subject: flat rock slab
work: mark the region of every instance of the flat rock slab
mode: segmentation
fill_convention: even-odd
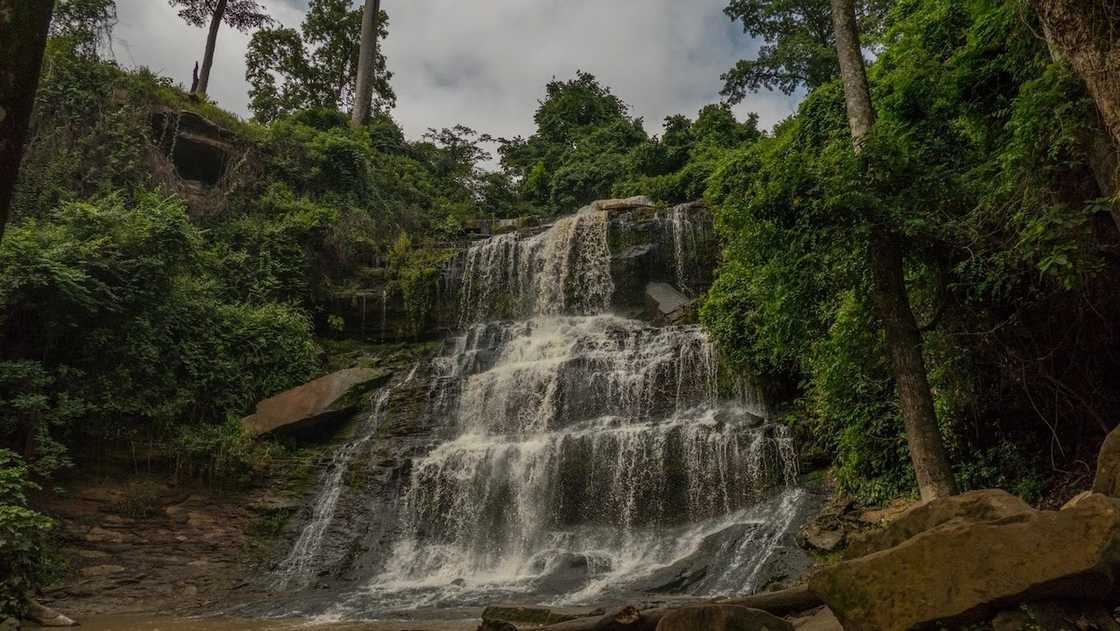
[[[659,315],[664,316],[668,316],[676,312],[690,303],[689,299],[669,284],[660,282],[646,284],[646,296]]]
[[[627,210],[638,208],[652,207],[655,205],[652,199],[646,196],[637,196],[623,199],[611,199],[594,201],[590,206],[594,209],[604,211]]]
[[[274,396],[257,404],[255,413],[242,419],[241,424],[243,433],[250,436],[260,435],[282,428],[292,428],[314,424],[325,415],[338,410],[339,403],[357,386],[370,382],[384,373],[377,370],[361,368],[351,368],[336,372]]]

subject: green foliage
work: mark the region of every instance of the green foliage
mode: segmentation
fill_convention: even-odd
[[[426,330],[433,315],[432,310],[434,305],[435,295],[442,265],[454,256],[454,250],[443,248],[416,245],[407,233],[402,232],[394,243],[389,253],[390,270],[394,278],[395,289],[401,292],[409,317],[409,333],[415,336]]]
[[[287,449],[274,442],[257,440],[242,433],[239,419],[232,417],[223,423],[180,426],[172,435],[177,469],[180,474],[205,479],[213,483],[242,484],[258,478],[271,470],[278,460],[287,455]]]
[[[0,386],[0,401],[17,412],[3,425],[5,443],[21,437],[34,447],[36,467],[52,468],[58,459],[57,441],[84,436],[110,437],[130,432],[158,430],[184,422],[212,422],[225,419],[228,412],[242,413],[258,399],[302,382],[315,373],[318,361],[309,318],[290,307],[271,302],[256,306],[224,300],[221,279],[211,274],[213,256],[180,203],[155,193],[139,193],[133,206],[114,195],[94,202],[64,204],[44,218],[25,220],[10,229],[0,249],[0,339],[4,339],[5,359]]]
[[[546,98],[535,113],[536,133],[528,139],[499,140],[503,169],[519,184],[521,198],[539,208],[568,211],[609,196],[648,195],[665,203],[699,200],[719,159],[730,149],[760,139],[756,115],[740,124],[726,104],[704,106],[694,123],[684,116],[667,117],[661,138],[647,136],[641,119],[630,119],[628,106],[588,73],[580,72],[570,81],[553,80],[546,86]]]
[[[838,73],[838,64],[833,35],[830,0],[731,0],[725,10],[727,17],[742,24],[743,31],[757,41],[765,42],[760,48],[755,59],[739,61],[731,70],[723,75],[724,87],[721,94],[732,104],[742,102],[748,94],[764,90],[780,90],[788,95],[803,86],[812,90],[832,80]],[[862,0],[856,4],[865,36],[874,34],[885,10],[893,3],[886,0]]]
[[[886,226],[904,239],[911,301],[925,332],[925,352],[938,415],[962,486],[997,485],[1038,499],[1047,469],[1071,466],[1072,444],[1102,426],[1102,401],[1116,401],[1120,394],[1104,377],[1117,371],[1114,353],[1089,350],[1116,347],[1112,323],[1120,313],[1107,261],[1114,247],[1114,229],[1086,160],[1096,129],[1091,104],[1068,70],[1054,64],[1016,3],[997,1],[908,0],[893,3],[876,38],[881,47],[870,71],[879,124],[858,157],[851,152],[842,92],[837,82],[820,82],[800,106],[798,115],[776,127],[773,136],[724,154],[709,181],[708,196],[717,205],[717,224],[726,242],[725,260],[701,316],[732,362],[764,373],[792,375],[802,383],[801,413],[813,422],[816,439],[833,454],[841,486],[866,499],[879,500],[910,491],[914,483],[879,328],[869,308],[867,257],[870,225]],[[747,3],[732,4],[757,12],[764,3]],[[1057,313],[1065,324],[1059,332],[1050,325]],[[1049,461],[1024,455],[1049,451]]]
[[[362,8],[353,9],[347,0],[311,0],[306,16],[299,31],[281,26],[266,28],[255,33],[248,47],[246,79],[250,85],[250,108],[259,122],[270,122],[284,115],[312,108],[348,109],[352,104],[356,85],[362,17]],[[389,82],[392,76],[386,67],[386,61],[380,47],[372,69],[376,111],[388,111],[395,103],[395,96]],[[378,23],[380,41],[388,36],[388,16],[383,10]]]
[[[618,196],[647,195],[657,200],[671,203],[693,201],[703,197],[709,179],[724,156],[731,150],[756,142],[762,135],[757,127],[758,117],[752,114],[745,122],[739,123],[727,104],[704,106],[694,122],[681,115],[666,118],[662,137],[649,139],[634,148],[627,158],[626,173],[614,186],[613,193]]]
[[[54,523],[49,518],[28,508],[27,493],[37,487],[27,479],[29,475],[28,467],[18,455],[6,449],[0,449],[0,616],[13,616],[18,618],[27,605],[27,598],[36,585],[40,584],[52,575],[53,564],[49,554]]]
[[[530,203],[559,210],[569,211],[609,194],[615,181],[623,175],[625,156],[633,148],[647,139],[640,119],[631,119],[625,103],[598,82],[593,75],[582,71],[569,81],[552,80],[546,87],[546,97],[534,114],[537,132],[528,139],[502,140],[499,151],[504,169],[523,184],[519,193]]]

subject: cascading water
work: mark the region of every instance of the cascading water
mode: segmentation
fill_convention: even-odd
[[[319,567],[319,557],[327,531],[335,517],[336,508],[342,489],[344,475],[350,471],[351,464],[356,454],[360,453],[374,436],[384,415],[385,406],[395,388],[390,386],[381,389],[374,394],[372,409],[357,429],[356,436],[337,450],[321,479],[319,491],[312,506],[311,519],[303,528],[288,554],[279,564],[273,586],[277,589],[286,589],[292,587],[306,587]],[[415,366],[401,385],[407,385],[415,378],[416,370]]]
[[[526,314],[548,315],[601,313],[608,310],[613,289],[609,268],[610,254],[607,236],[606,213],[587,208],[577,214],[559,219],[547,232],[526,239],[515,233],[498,236],[474,245],[466,253],[460,299],[460,325],[464,326],[493,317],[513,317]]]
[[[499,600],[576,603],[650,591],[697,594],[745,593],[757,589],[804,507],[804,493],[796,488],[796,454],[783,427],[769,423],[757,388],[742,378],[723,379],[739,398],[721,401],[717,357],[708,336],[697,326],[657,327],[608,313],[613,294],[607,213],[588,208],[535,235],[505,234],[474,244],[464,256],[459,304],[462,334],[448,340],[428,367],[427,415],[440,420],[439,437],[412,459],[397,507],[398,527],[364,587],[334,601],[334,613],[345,617],[406,608],[489,604]],[[311,519],[286,562],[298,577],[317,548],[310,542],[323,537],[322,520],[330,515],[335,470],[345,468],[357,449],[342,448],[328,473]],[[688,260],[689,221],[671,218],[677,261]],[[686,265],[677,265],[678,281],[688,283]]]
[[[695,295],[695,281],[699,271],[696,254],[700,252],[704,244],[712,240],[712,229],[710,217],[705,214],[706,221],[697,220],[693,204],[681,204],[669,210],[666,219],[672,239],[675,282],[676,288],[689,295]]]

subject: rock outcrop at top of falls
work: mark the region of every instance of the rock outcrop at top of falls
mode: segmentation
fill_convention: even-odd
[[[320,607],[342,617],[360,617],[405,608],[550,601],[574,604],[646,593],[738,594],[800,572],[809,562],[793,540],[812,499],[797,486],[797,458],[787,429],[769,421],[770,411],[757,386],[741,376],[721,374],[712,342],[697,325],[658,326],[629,316],[645,313],[645,284],[664,281],[683,295],[695,295],[711,280],[710,215],[699,205],[660,209],[626,203],[616,211],[593,206],[543,228],[500,235],[471,244],[456,263],[453,332],[435,355],[397,373],[371,397],[370,412],[324,467],[317,490],[271,580],[289,592],[317,585],[307,611]],[[620,254],[636,248],[658,262],[621,273]]]
[[[613,312],[654,322],[661,316],[647,300],[647,285],[660,282],[690,300],[704,293],[711,282],[719,251],[710,210],[701,202],[658,208],[647,198],[599,201],[577,214],[541,222],[510,222],[510,231],[460,246],[457,254],[446,261],[433,287],[430,321],[418,337],[430,340],[458,332],[464,324],[496,319],[521,317],[535,312],[532,303],[550,306],[554,313],[598,313],[594,310],[572,308],[570,296],[558,296],[538,284],[542,278],[553,278],[559,252],[602,258],[607,266],[568,268],[610,275],[609,287],[587,278],[584,287],[606,291],[606,295],[587,297]],[[413,320],[401,292],[390,285],[375,283],[339,301],[334,307],[346,323],[348,335],[383,342],[416,340]],[[562,240],[554,237],[565,234],[577,248],[569,249]],[[605,232],[591,224],[605,223]],[[470,298],[464,305],[464,292]]]

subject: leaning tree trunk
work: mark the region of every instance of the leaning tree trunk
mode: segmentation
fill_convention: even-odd
[[[363,15],[355,97],[352,113],[352,126],[357,127],[363,125],[368,121],[371,112],[374,87],[374,76],[377,53],[380,10],[381,0],[366,0]]]
[[[54,4],[54,0],[0,0],[0,75],[0,237],[2,239],[19,170],[39,79],[48,31]]]
[[[1043,22],[1045,35],[1052,50],[1060,52],[1084,81],[1100,112],[1105,126],[1115,144],[1120,146],[1120,0],[1032,0]]]
[[[213,65],[217,38],[220,27],[224,19],[228,0],[218,0],[217,4],[211,19],[201,70],[198,76],[196,92],[202,94],[207,94],[211,70]]]
[[[904,275],[904,261],[898,236],[885,226],[875,225],[872,229],[870,248],[872,279],[872,297],[876,313],[884,328],[894,371],[910,454],[922,499],[929,499],[956,494],[956,486],[941,437],[922,351],[922,337],[909,301]],[[872,130],[875,118],[861,48],[853,0],[832,0],[833,22],[848,115],[855,150],[859,152]]]

